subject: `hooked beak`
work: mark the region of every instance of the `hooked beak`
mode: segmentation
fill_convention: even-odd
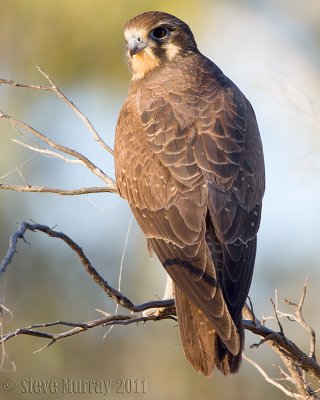
[[[143,50],[147,45],[147,42],[142,39],[139,37],[131,37],[128,42],[128,50],[131,58],[136,54]]]

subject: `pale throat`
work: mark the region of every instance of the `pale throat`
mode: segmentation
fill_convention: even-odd
[[[153,54],[150,48],[147,47],[141,51],[133,56],[129,61],[131,67],[132,75],[132,80],[138,80],[143,78],[147,73],[160,65],[160,59]]]

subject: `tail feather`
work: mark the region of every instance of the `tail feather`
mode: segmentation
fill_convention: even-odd
[[[237,372],[241,363],[241,356],[244,340],[244,333],[241,320],[241,326],[237,327],[240,335],[240,350],[238,354],[234,355],[229,351],[224,343],[220,339],[210,322],[200,309],[192,304],[176,284],[174,288],[177,315],[179,324],[180,334],[183,347],[186,357],[196,371],[200,372],[206,376],[210,376],[216,366],[224,375],[233,374]]]
[[[227,349],[225,345],[221,340],[218,335],[216,335],[215,342],[215,349],[216,359],[215,363],[217,367],[224,375],[233,374],[237,373],[241,365],[242,357],[242,352],[244,345],[244,329],[241,320],[237,327],[240,339],[240,350],[238,354],[234,355]]]
[[[203,373],[206,377],[212,374],[214,368],[215,354],[215,349],[214,342],[215,332],[212,327],[212,326],[202,312],[191,303],[180,289],[175,284],[175,299],[181,339],[183,347],[186,357],[196,371]]]

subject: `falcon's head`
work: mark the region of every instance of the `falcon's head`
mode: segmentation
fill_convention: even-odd
[[[125,26],[124,34],[127,45],[128,62],[132,72],[134,81],[143,78],[145,74],[164,63],[186,55],[191,52],[197,51],[197,46],[193,35],[188,25],[174,16],[163,12],[151,11],[139,15],[128,21]]]

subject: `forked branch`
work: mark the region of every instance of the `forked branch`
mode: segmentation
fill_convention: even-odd
[[[106,293],[116,303],[132,312],[138,312],[138,313],[150,308],[165,307],[170,307],[174,306],[173,300],[154,301],[138,305],[133,304],[129,299],[117,290],[111,287],[108,283],[98,272],[92,265],[90,261],[85,254],[81,247],[68,236],[62,232],[58,232],[47,226],[39,224],[32,224],[25,222],[19,224],[19,227],[16,233],[11,236],[9,247],[7,252],[0,266],[0,276],[4,273],[6,269],[11,262],[17,250],[18,240],[21,239],[25,241],[24,236],[27,230],[34,232],[35,231],[39,231],[44,233],[51,237],[58,238],[64,242],[76,253],[84,268],[92,278]]]
[[[24,222],[20,224],[17,232],[12,235],[7,253],[1,264],[0,275],[4,273],[16,253],[19,238],[26,241],[25,237],[26,231],[38,231],[63,241],[75,252],[84,268],[94,280],[114,302],[130,311],[130,315],[105,315],[99,319],[80,323],[61,321],[33,325],[4,334],[1,341],[4,342],[18,335],[32,335],[50,339],[49,345],[63,338],[84,332],[99,326],[124,325],[151,320],[168,319],[175,319],[175,309],[173,300],[153,301],[137,305],[120,292],[109,285],[93,266],[80,246],[65,234],[43,225]],[[265,343],[272,347],[284,361],[289,371],[288,375],[295,383],[299,377],[302,382],[305,378],[302,371],[309,373],[318,384],[320,384],[320,367],[316,360],[315,356],[310,357],[284,335],[283,331],[277,332],[267,327],[255,316],[250,308],[246,307],[243,314],[249,319],[244,320],[244,328],[263,338],[260,342],[250,346],[256,348]],[[72,328],[60,333],[50,333],[38,330],[40,328],[48,328],[53,326],[67,326]],[[145,316],[140,313],[151,308],[162,308],[158,316],[152,315]],[[312,390],[305,381],[302,386],[304,391],[308,391],[309,395],[313,395]],[[303,301],[299,303],[299,310],[302,318],[302,306],[305,298],[306,284],[303,290]],[[286,315],[275,309],[278,319]],[[293,372],[298,376],[292,377]],[[314,339],[315,346],[315,335],[311,335]],[[255,361],[250,362],[255,366]]]
[[[117,186],[113,179],[94,163],[82,154],[49,138],[30,125],[0,111],[0,118],[8,121],[19,134],[21,129],[29,132],[35,137],[39,139],[53,150],[36,146],[32,146],[16,140],[15,142],[37,153],[47,155],[61,159],[68,163],[77,163],[87,168],[95,175],[103,181],[106,187],[96,188],[92,191],[88,188],[84,188],[72,190],[67,190],[52,188],[31,186],[27,185],[23,186],[19,185],[0,185],[0,189],[5,190],[13,190],[30,192],[33,191],[60,194],[68,194],[77,195],[86,193],[111,192],[117,192]],[[113,155],[113,151],[102,139],[89,120],[61,90],[57,86],[47,73],[43,71],[40,67],[37,67],[38,71],[47,79],[51,86],[36,85],[19,83],[8,79],[0,79],[0,85],[4,84],[16,87],[48,91],[54,93],[58,98],[62,99],[83,122],[97,143],[104,149]]]
[[[81,112],[79,108],[64,94],[50,77],[48,73],[44,71],[41,67],[37,66],[37,69],[44,77],[50,84],[50,86],[38,85],[27,84],[19,83],[15,81],[8,79],[0,79],[0,85],[3,84],[21,88],[26,88],[44,91],[48,91],[53,93],[59,98],[65,102],[72,110],[84,123],[95,140],[106,150],[113,156],[113,150],[105,143],[92,124],[85,114]]]
[[[262,322],[256,318],[251,311],[251,331],[263,337],[259,343],[251,345],[250,348],[256,348],[265,343],[269,345],[281,359],[285,367],[286,371],[278,364],[277,369],[280,373],[282,384],[275,378],[270,378],[260,365],[247,357],[244,358],[256,368],[267,381],[278,388],[288,396],[297,399],[319,399],[318,393],[320,386],[320,366],[317,362],[314,350],[316,345],[316,336],[314,331],[305,321],[303,317],[302,310],[306,295],[307,286],[305,281],[300,300],[298,304],[284,299],[284,302],[294,307],[295,314],[285,313],[278,309],[277,295],[275,301],[271,300],[274,312],[274,317],[264,318]],[[292,341],[287,338],[284,332],[283,326],[279,319],[285,317],[290,321],[296,322],[309,333],[310,337],[311,349],[309,356],[304,352]],[[271,319],[275,319],[279,327],[279,332],[276,332],[266,327],[265,322]],[[311,376],[318,388],[314,389],[308,381],[308,374]],[[245,311],[250,314],[250,309]]]

